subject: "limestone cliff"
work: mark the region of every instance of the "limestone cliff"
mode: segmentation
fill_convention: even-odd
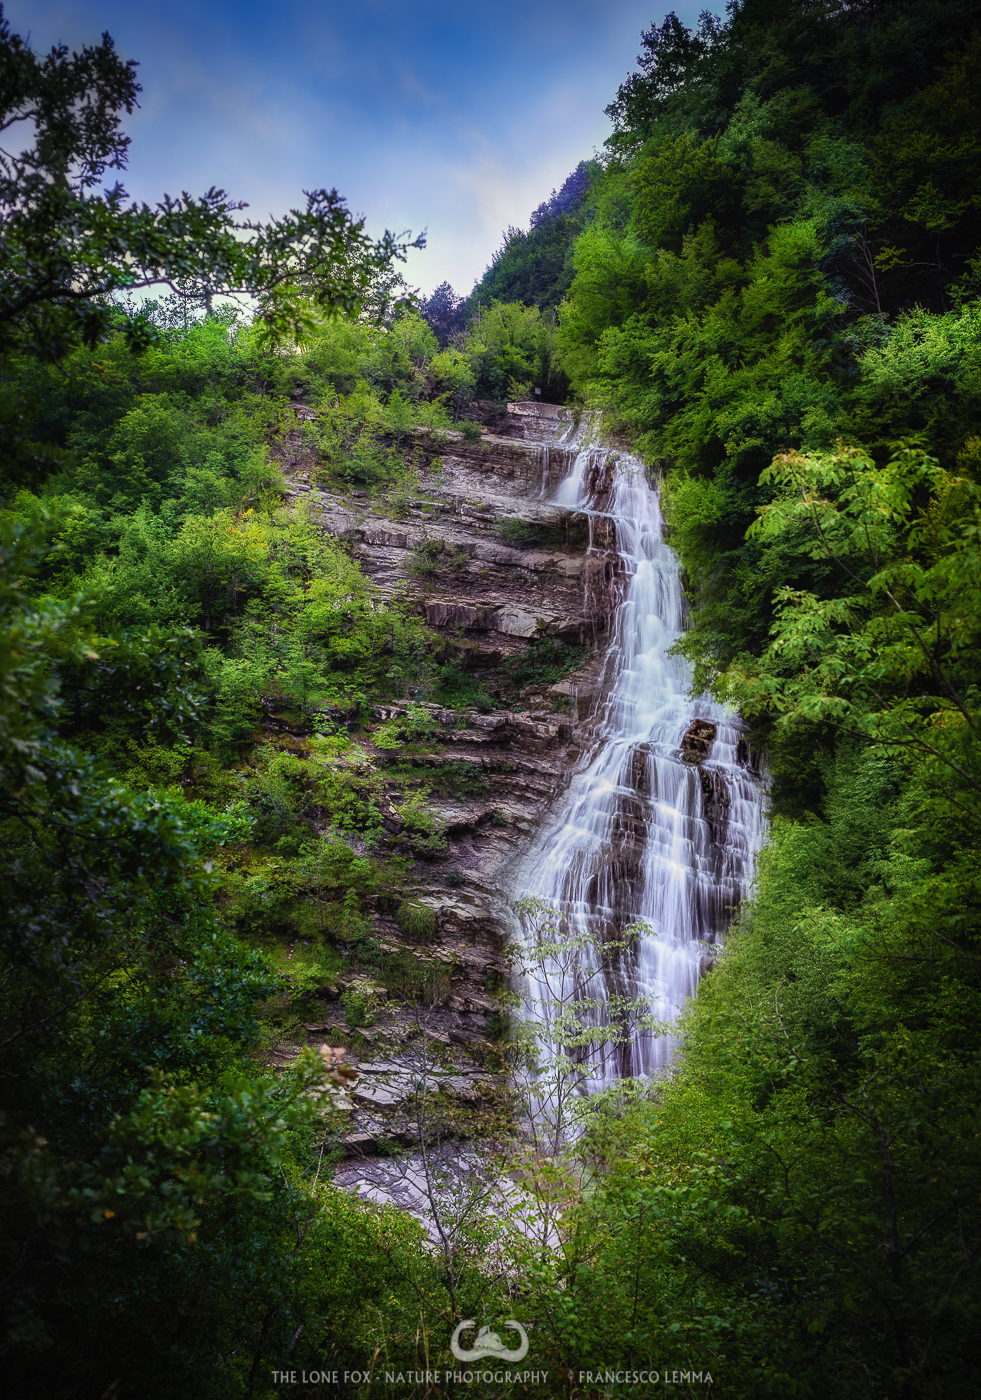
[[[617,596],[617,558],[607,524],[545,503],[549,488],[568,474],[572,451],[559,440],[572,426],[570,412],[551,405],[517,404],[504,412],[486,404],[480,440],[467,441],[462,433],[418,434],[427,465],[419,491],[396,501],[361,491],[332,490],[319,483],[316,462],[304,453],[300,427],[314,411],[298,407],[295,440],[286,444],[282,464],[287,503],[302,504],[325,532],[346,542],[381,595],[400,593],[467,670],[479,676],[496,705],[485,712],[442,708],[412,694],[377,709],[376,718],[388,722],[421,703],[437,722],[439,739],[427,746],[424,762],[432,767],[462,759],[480,772],[487,788],[479,797],[432,798],[432,807],[446,839],[442,853],[414,863],[407,894],[436,914],[436,933],[413,951],[451,966],[451,981],[434,1024],[447,1043],[478,1045],[500,1006],[492,993],[505,971],[500,955],[505,880],[575,761],[600,694],[603,645]],[[507,692],[507,663],[548,635],[584,647],[585,665],[556,683]],[[384,946],[411,945],[389,910],[374,912],[375,929]],[[398,1032],[398,1017],[391,1013],[367,1036],[387,1045]],[[390,800],[384,813],[392,849],[399,849],[400,821]]]

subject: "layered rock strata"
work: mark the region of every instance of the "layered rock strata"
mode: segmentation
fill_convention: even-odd
[[[472,1076],[479,1075],[482,1042],[502,1007],[492,991],[507,974],[501,955],[501,889],[577,758],[602,694],[602,648],[618,595],[617,558],[609,525],[549,504],[544,497],[570,470],[572,451],[559,440],[572,421],[568,412],[549,405],[512,405],[506,414],[484,405],[491,430],[473,443],[454,431],[419,440],[431,465],[417,493],[395,504],[366,492],[326,490],[318,484],[316,463],[304,456],[302,436],[287,444],[282,465],[287,504],[302,504],[324,532],[346,543],[382,596],[399,595],[494,694],[503,666],[543,636],[591,648],[582,670],[554,685],[531,686],[520,694],[519,707],[460,711],[422,702],[438,727],[439,738],[422,761],[430,767],[462,759],[480,773],[487,789],[477,797],[432,798],[429,804],[445,836],[446,848],[436,859],[415,862],[406,894],[436,915],[436,933],[417,947],[400,932],[391,913],[376,909],[373,930],[384,948],[405,948],[418,959],[450,967],[450,986],[421,1029],[413,1011],[386,1004],[363,1037],[395,1066],[389,1074],[412,1080],[399,1055],[417,1056],[421,1038],[440,1059],[439,1090],[477,1108]],[[364,1150],[386,1130],[393,1141],[403,1134],[414,1091],[393,1102],[350,1100],[352,1127],[344,1137],[351,1151]],[[390,722],[421,703],[415,696],[377,707],[376,719]],[[399,817],[390,802],[382,811],[392,841],[399,838]],[[333,1027],[331,1017],[307,1030],[314,1044]],[[277,1063],[289,1064],[296,1047],[282,1046]]]

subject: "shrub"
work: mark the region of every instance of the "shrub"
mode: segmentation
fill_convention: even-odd
[[[436,573],[439,566],[439,557],[443,551],[442,541],[432,538],[424,538],[415,548],[410,551],[406,566],[411,574],[422,577]]]
[[[457,425],[465,442],[472,444],[479,443],[482,439],[482,431],[480,426],[475,420],[465,420]]]
[[[546,523],[525,520],[515,517],[509,517],[499,521],[498,534],[505,543],[516,548],[525,548],[548,543],[551,533]]]
[[[451,760],[442,764],[427,776],[433,790],[450,795],[482,795],[488,791],[489,783],[481,770],[476,764],[463,760]]]
[[[396,921],[400,929],[406,936],[421,940],[430,938],[436,933],[437,921],[435,911],[418,901],[404,900],[396,912]]]
[[[341,996],[341,1002],[345,1009],[345,1020],[351,1028],[372,1026],[376,1020],[378,1012],[378,998],[376,994],[366,989],[359,989],[346,992]]]
[[[444,663],[438,670],[435,677],[434,698],[442,704],[453,707],[474,707],[484,714],[494,709],[494,702],[487,690],[485,683],[467,672],[458,660],[453,659]]]
[[[435,815],[426,804],[425,795],[419,791],[407,795],[401,804],[394,808],[403,823],[403,837],[417,855],[431,856],[436,855],[445,848],[445,837],[437,822]]]
[[[373,741],[378,750],[389,751],[401,748],[406,744],[425,743],[438,737],[439,727],[432,715],[420,705],[412,705],[406,714],[395,718],[377,729],[373,736]]]
[[[532,685],[552,685],[565,675],[583,665],[589,653],[586,647],[568,645],[553,637],[547,635],[534,637],[525,651],[518,656],[511,658],[505,663],[512,683],[522,688]]]
[[[327,769],[321,770],[321,775],[313,787],[311,795],[316,803],[326,810],[333,827],[340,831],[363,833],[367,840],[378,840],[381,833],[381,814],[378,807],[371,777],[362,772]]]
[[[406,949],[400,949],[384,955],[379,976],[390,992],[409,999],[415,999],[420,995],[425,985],[430,970],[428,964],[422,962]]]
[[[471,555],[465,547],[448,548],[441,540],[425,536],[410,552],[406,564],[409,573],[418,577],[427,577],[437,573],[442,569],[458,572],[465,570],[471,561]]]

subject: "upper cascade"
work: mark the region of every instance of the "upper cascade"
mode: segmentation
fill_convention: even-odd
[[[546,490],[549,501],[611,524],[620,586],[602,678],[603,701],[564,794],[514,877],[513,895],[541,899],[555,908],[569,930],[588,931],[595,947],[639,920],[651,928],[602,977],[606,995],[645,999],[659,1021],[672,1021],[695,990],[706,946],[720,938],[748,887],[765,828],[763,781],[751,766],[737,714],[704,696],[690,696],[691,668],[670,650],[684,629],[684,603],[677,559],[666,543],[658,494],[635,456],[587,441],[563,420],[541,425],[564,439],[566,475]],[[673,1038],[642,1030],[609,1054],[594,1052],[596,1088],[620,1076],[651,1074],[671,1056]]]

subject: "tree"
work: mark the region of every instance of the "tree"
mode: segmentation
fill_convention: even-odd
[[[711,12],[706,9],[700,13],[697,30],[689,30],[678,18],[674,11],[667,13],[660,28],[653,25],[641,34],[642,51],[636,59],[641,71],[630,74],[618,90],[615,100],[604,110],[616,128],[613,144],[624,140],[628,143],[645,134],[663,112],[671,96],[703,75],[707,57],[726,36],[727,25]]]
[[[308,1193],[281,1182],[294,1128],[309,1132],[316,1102],[346,1077],[337,1055],[307,1051],[278,1083],[249,1062],[258,1034],[256,1007],[277,985],[263,958],[238,944],[217,915],[211,857],[218,846],[244,836],[251,823],[240,805],[219,815],[173,794],[134,793],[62,737],[67,699],[78,722],[92,709],[123,715],[130,727],[178,736],[196,720],[197,644],[188,635],[156,629],[144,638],[98,636],[84,596],[65,604],[30,597],[46,530],[58,522],[42,519],[0,524],[0,829],[7,858],[0,888],[0,1073],[5,1085],[0,1127],[0,1307],[5,1374],[40,1395],[102,1394],[121,1370],[136,1387],[159,1395],[186,1394],[207,1328],[190,1335],[173,1321],[192,1310],[201,1322],[206,1316],[221,1347],[259,1361],[273,1343],[280,1346],[300,1291],[293,1265],[316,1213]],[[235,1296],[249,1299],[237,1338],[230,1304]],[[299,1222],[290,1242],[289,1214]]]
[[[258,300],[257,319],[274,340],[300,335],[312,306],[322,313],[358,311],[393,262],[425,241],[387,232],[377,241],[366,235],[363,219],[354,219],[335,189],[308,191],[305,208],[268,223],[237,220],[235,214],[246,206],[215,186],[199,197],[165,195],[156,206],[130,202],[120,182],[96,194],[107,171],[124,169],[130,140],[122,130],[122,113],[132,113],[141,90],[134,60],[121,60],[109,35],[76,53],[59,44],[42,58],[11,30],[0,9],[0,128],[13,148],[0,147],[0,355],[19,347],[56,359],[80,338],[92,344],[122,319],[131,344],[138,349],[153,335],[150,321],[140,316],[123,318],[112,294],[163,283],[209,308],[218,294],[250,294]]]
[[[518,301],[503,303],[495,300],[487,307],[480,307],[472,322],[465,352],[474,370],[476,392],[482,396],[499,400],[530,398],[534,386],[540,387],[545,402],[562,402],[567,382],[557,362],[557,326],[555,312],[540,313],[537,306],[527,306]]]
[[[767,649],[758,661],[743,657],[730,668],[723,683],[726,695],[749,715],[769,711],[785,728],[824,723],[915,755],[938,770],[953,802],[975,804],[981,785],[978,776],[978,667],[981,638],[981,571],[979,565],[980,510],[978,485],[965,474],[948,473],[916,443],[904,443],[882,467],[858,449],[841,446],[832,454],[782,454],[763,475],[779,489],[776,500],[761,508],[750,533],[758,537],[781,536],[798,525],[807,526],[811,556],[832,562],[840,572],[842,590],[827,598],[786,586],[777,591],[778,614]]]
[[[557,192],[554,188],[549,198],[535,209],[530,218],[530,227],[535,228],[564,214],[576,213],[588,193],[591,179],[591,167],[586,161],[581,161],[566,179]]]
[[[454,332],[465,330],[466,320],[466,300],[455,293],[451,285],[445,281],[434,290],[429,298],[422,300],[419,306],[419,313],[431,328],[436,337],[441,349],[445,348]]]
[[[556,907],[539,898],[525,897],[513,905],[522,925],[522,941],[512,950],[525,980],[532,1039],[538,1044],[530,1053],[531,1071],[529,1090],[533,1105],[528,1115],[529,1141],[537,1159],[558,1158],[575,1134],[576,1109],[595,1078],[602,1075],[639,1031],[657,1032],[658,1024],[650,999],[604,990],[614,983],[623,963],[641,937],[652,933],[650,926],[640,921],[624,927],[617,936],[602,937],[584,926],[570,928]]]

